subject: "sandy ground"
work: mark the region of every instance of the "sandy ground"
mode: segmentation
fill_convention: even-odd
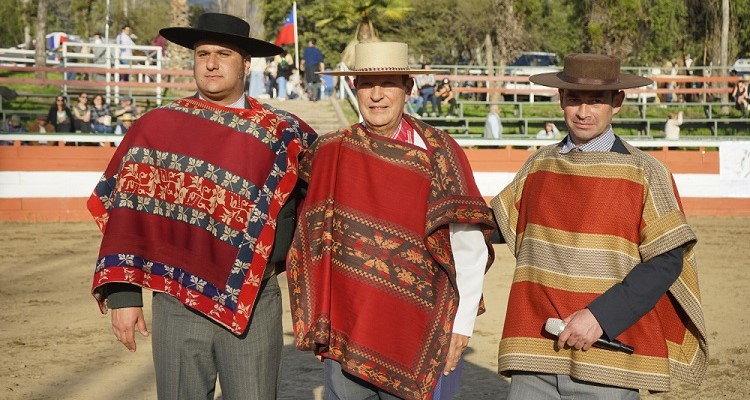
[[[150,339],[138,337],[138,351],[130,354],[111,334],[108,316],[102,316],[89,293],[92,273],[100,236],[93,223],[42,223],[34,224],[0,223],[0,349],[0,399],[156,399],[151,360]],[[744,270],[750,258],[750,218],[700,218],[690,219],[699,238],[698,256],[700,280],[710,341],[710,364],[706,379],[700,387],[674,382],[672,393],[656,395],[644,394],[643,399],[750,399],[750,329],[748,308],[750,304],[750,275]],[[497,374],[497,350],[511,277],[513,261],[506,246],[497,246],[497,261],[486,277],[484,291],[488,312],[479,318],[467,354],[459,399],[506,399],[508,382]],[[280,399],[321,399],[321,365],[308,353],[297,352],[293,347],[288,307],[285,302],[285,343],[280,392]],[[150,322],[150,305],[146,304],[146,316]],[[286,280],[281,276],[281,289],[286,290]]]

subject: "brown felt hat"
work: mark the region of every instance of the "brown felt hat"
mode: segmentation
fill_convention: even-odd
[[[595,91],[615,90],[645,86],[653,83],[652,79],[620,72],[620,59],[614,56],[583,53],[577,53],[565,56],[563,71],[533,75],[528,79],[533,83],[549,87],[564,89]]]
[[[196,44],[200,41],[212,41],[230,44],[237,46],[245,51],[253,57],[269,57],[282,53],[283,49],[269,42],[249,37],[250,27],[248,23],[242,19],[231,15],[219,13],[204,13],[199,16],[195,27],[173,27],[161,29],[159,33],[168,40],[183,47],[194,49]]]

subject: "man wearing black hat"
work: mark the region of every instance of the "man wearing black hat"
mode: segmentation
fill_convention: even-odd
[[[499,372],[512,378],[509,399],[551,398],[638,399],[640,390],[668,391],[671,376],[696,384],[702,380],[708,361],[706,333],[701,307],[694,254],[695,236],[687,222],[671,174],[660,162],[616,136],[610,123],[624,102],[624,89],[650,84],[650,79],[621,73],[619,58],[593,54],[572,54],[565,58],[563,71],[531,76],[531,82],[558,89],[569,135],[559,143],[543,147],[531,156],[514,179],[491,203],[503,241],[507,242],[517,261],[499,351]]]
[[[145,336],[149,335],[142,310],[141,287],[153,290],[153,349],[158,399],[213,399],[218,374],[223,399],[273,399],[276,395],[282,345],[281,302],[276,273],[282,269],[294,226],[295,206],[300,196],[297,175],[298,159],[317,136],[311,128],[297,117],[244,96],[244,81],[249,72],[250,57],[270,57],[283,51],[275,45],[249,37],[249,24],[230,15],[209,13],[199,16],[196,28],[178,27],[162,29],[159,33],[171,42],[194,50],[194,72],[198,93],[142,115],[129,129],[87,205],[104,233],[91,291],[104,311],[111,307],[113,333],[129,350],[136,351],[135,327]]]

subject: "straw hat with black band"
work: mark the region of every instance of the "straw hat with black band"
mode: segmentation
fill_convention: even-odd
[[[620,59],[614,56],[583,53],[568,54],[564,59],[563,71],[533,75],[529,79],[532,83],[554,88],[587,91],[601,91],[618,90],[645,86],[653,83],[652,79],[620,72]]]
[[[368,42],[366,43],[360,43],[355,46],[355,64],[353,70],[339,71],[329,71],[319,72],[319,74],[335,76],[381,75],[413,75],[438,73],[446,71],[430,69],[410,69],[408,63],[408,44],[400,42]]]
[[[245,51],[253,57],[269,57],[282,53],[283,49],[269,42],[249,37],[250,27],[248,23],[240,18],[230,15],[218,13],[205,13],[199,16],[195,27],[177,27],[163,28],[158,32],[166,39],[183,47],[194,49],[196,44],[201,41],[212,41],[234,45]]]

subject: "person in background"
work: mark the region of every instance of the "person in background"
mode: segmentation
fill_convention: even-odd
[[[485,121],[484,130],[484,137],[491,139],[498,139],[502,137],[503,129],[502,123],[499,116],[500,110],[500,106],[497,104],[493,104],[490,106],[490,110],[486,117]]]
[[[510,183],[490,202],[499,228],[499,242],[505,242],[517,260],[498,355],[499,373],[511,378],[508,399],[576,398],[597,399],[640,399],[639,390],[669,391],[671,378],[679,378],[699,385],[708,364],[707,333],[702,312],[695,260],[696,237],[687,222],[671,173],[657,160],[616,135],[610,123],[623,104],[626,89],[649,85],[650,79],[620,72],[620,58],[596,54],[571,54],[565,57],[563,71],[531,75],[530,82],[557,89],[569,135],[560,142],[544,146],[532,154]],[[619,341],[634,348],[632,353],[598,347],[597,341]],[[562,332],[545,330],[549,317],[562,322]]]
[[[112,332],[129,351],[136,351],[135,331],[149,335],[143,311],[142,287],[152,290],[153,357],[158,399],[213,399],[218,378],[223,399],[276,399],[283,339],[281,294],[275,274],[281,271],[294,228],[297,202],[301,201],[303,187],[298,185],[298,159],[317,136],[301,119],[244,95],[244,82],[250,71],[251,57],[271,57],[283,50],[269,42],[251,38],[249,24],[240,18],[220,13],[201,13],[194,27],[173,27],[160,30],[160,34],[173,43],[193,50],[193,73],[198,93],[152,110],[139,117],[127,131],[87,205],[103,233],[91,291],[103,311],[111,309]]]
[[[74,118],[72,112],[69,108],[66,103],[65,97],[58,95],[55,99],[55,104],[50,107],[47,117],[47,121],[53,125],[55,132],[67,132],[72,133],[74,130],[73,122]]]
[[[420,118],[420,111],[423,106],[423,99],[418,90],[416,86],[417,85],[413,85],[408,98],[406,105],[406,112],[410,115]]]
[[[316,47],[317,41],[316,39],[311,39],[303,51],[303,56],[302,63],[305,80],[305,86],[309,100],[318,101],[320,97],[321,79],[318,73],[324,71],[324,58],[322,52]]]
[[[121,46],[119,49],[119,64],[126,68],[130,67],[132,63],[133,51],[131,46],[135,45],[133,39],[134,35],[132,32],[132,28],[128,25],[124,25],[122,28],[120,33],[116,36],[115,43]],[[124,73],[120,75],[120,81],[129,81],[129,74]]]
[[[370,42],[356,44],[353,71],[331,71],[326,74],[355,76],[356,97],[364,122],[321,136],[301,162],[300,175],[310,184],[286,264],[297,349],[311,351],[324,360],[324,393],[327,399],[429,399],[437,392],[446,400],[459,388],[461,355],[468,344],[480,305],[484,273],[495,258],[488,238],[495,225],[479,191],[464,152],[448,134],[404,113],[404,102],[414,83],[411,75],[431,72],[408,68],[408,44],[396,42]]]
[[[114,134],[119,135],[124,135],[132,125],[135,119],[133,115],[129,113],[127,113],[118,118],[118,123],[114,130]]]
[[[680,111],[676,114],[671,112],[668,115],[664,130],[665,132],[665,138],[669,140],[678,140],[680,135],[680,127],[683,122],[683,113],[684,112]]]
[[[450,109],[447,112],[447,117],[456,117],[455,111],[457,107],[457,102],[452,87],[448,78],[444,78],[439,87],[437,92],[438,108],[438,113],[442,116],[442,106],[448,104]]]
[[[20,116],[17,114],[12,114],[7,120],[3,121],[2,126],[0,126],[0,132],[12,133],[23,132],[27,130],[22,124]],[[0,144],[5,146],[9,145],[13,145],[13,141],[4,141],[0,140]]]
[[[276,76],[277,98],[280,100],[286,100],[288,97],[288,81],[291,75],[293,66],[293,60],[290,54],[285,51],[275,57],[276,65]]]
[[[76,132],[87,133],[92,133],[91,114],[91,109],[88,104],[88,97],[87,93],[81,93],[78,98],[77,103],[73,107],[72,111],[74,119],[74,129]]]
[[[248,95],[254,98],[260,98],[265,93],[264,76],[264,72],[267,66],[266,57],[259,57],[251,60],[251,69],[249,82]]]
[[[29,125],[29,132],[39,133],[41,134],[54,133],[55,129],[54,125],[48,122],[44,116],[38,116],[34,122]],[[44,145],[53,146],[58,144],[58,142],[44,141],[38,141],[39,145]]]
[[[121,97],[120,104],[116,108],[114,113],[114,117],[119,119],[121,117],[126,114],[131,114],[136,120],[139,116],[138,110],[133,103],[133,99],[130,95],[125,95]]]
[[[112,115],[110,106],[105,103],[101,94],[96,94],[93,99],[93,104],[91,108],[91,119],[93,131],[97,133],[113,133],[112,120]]]
[[[423,107],[422,116],[427,117],[427,106],[429,102],[432,108],[430,116],[436,117],[439,106],[436,94],[436,80],[433,73],[421,74],[415,78],[415,83],[422,98]],[[431,70],[431,66],[426,64],[422,64],[422,69]]]
[[[549,121],[545,123],[544,128],[539,131],[536,135],[536,139],[556,139],[560,138],[560,133],[558,129],[553,122]]]

